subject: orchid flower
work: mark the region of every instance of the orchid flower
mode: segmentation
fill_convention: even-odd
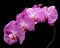
[[[50,24],[54,24],[54,23],[57,19],[58,18],[58,14],[56,9],[55,6],[50,6],[48,9],[48,17],[47,15],[48,19],[48,23]]]
[[[10,22],[5,26],[4,31],[4,40],[7,44],[12,45],[14,43],[16,43],[19,39],[19,43],[22,44],[25,38],[25,32],[27,31],[23,31],[23,30],[19,28],[18,30],[18,26],[16,25],[18,25],[16,21],[12,21]],[[17,40],[17,38],[18,38],[18,39]]]
[[[36,25],[38,22],[45,22],[46,20],[46,15],[44,10],[40,8],[35,8],[37,7],[33,8],[28,8],[26,12],[27,12],[29,17],[33,19]]]
[[[24,12],[25,10],[23,12],[17,15],[16,20],[18,24],[19,27],[17,28],[22,28],[24,30],[34,31],[35,30],[35,26],[34,21],[30,18],[29,18],[27,13]]]
[[[51,6],[49,7],[44,7],[42,8],[45,12],[47,20],[48,18],[48,23],[49,25],[53,25],[55,21],[56,21],[58,17],[58,13],[55,7],[56,6]]]
[[[16,27],[16,21],[12,21],[8,23],[4,28],[4,40],[7,44],[11,45],[16,42],[17,42],[16,31],[17,33],[17,27],[16,29],[17,25]]]

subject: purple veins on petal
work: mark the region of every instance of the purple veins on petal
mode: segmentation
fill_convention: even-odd
[[[34,21],[30,18],[25,16],[24,20],[26,28],[26,29],[30,31],[34,31],[35,29],[35,25]]]

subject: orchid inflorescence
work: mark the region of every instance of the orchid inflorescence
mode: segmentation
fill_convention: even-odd
[[[48,24],[52,26],[53,26],[55,21],[56,21],[58,17],[58,13],[55,7],[56,6],[52,6],[48,7],[47,6],[41,7],[43,5],[41,4],[37,5],[35,5],[31,8],[26,8],[20,13],[16,16],[16,20],[13,20],[7,24],[4,28],[4,40],[7,44],[11,45],[17,42],[18,40],[20,44],[22,44],[25,38],[25,36],[26,30],[33,31],[35,31],[35,24],[39,23],[37,22],[41,23],[46,22],[44,21],[48,20]]]

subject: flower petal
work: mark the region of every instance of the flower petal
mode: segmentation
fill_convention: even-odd
[[[26,28],[28,29],[26,30],[33,31],[35,30],[35,24],[33,20],[34,19],[28,18],[30,17],[25,16],[24,20]]]
[[[41,8],[40,13],[39,11],[36,15],[38,18],[38,22],[45,22],[46,20],[46,15],[44,10],[42,9]]]
[[[4,28],[4,33],[8,34],[11,33],[16,33],[17,32],[17,28],[16,21],[12,20],[14,21],[9,22]]]
[[[25,38],[25,35],[26,31],[24,31],[20,28],[19,27],[17,34],[18,40],[19,38],[19,43],[22,44]]]
[[[48,23],[51,24],[55,22],[57,20],[58,16],[57,9],[56,11],[55,6],[50,6],[48,9]]]
[[[39,5],[35,5],[31,8],[39,8],[43,5],[41,4],[37,4]]]

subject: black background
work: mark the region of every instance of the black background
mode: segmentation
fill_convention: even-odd
[[[10,45],[6,44],[3,40],[3,36],[4,34],[3,29],[6,24],[12,20],[15,20],[16,19],[16,15],[24,10],[25,7],[31,7],[35,4],[39,4],[42,3],[44,7],[45,6],[50,6],[55,5],[57,10],[59,14],[60,17],[60,6],[59,8],[60,4],[59,6],[60,2],[59,0],[3,0],[1,1],[0,2],[0,48],[36,48],[34,47],[39,48],[46,48],[46,47],[51,40],[54,34],[53,31],[53,27],[49,26],[47,22],[47,21],[44,23],[38,23],[35,27],[35,31],[33,32],[27,31],[26,33],[26,37],[22,45],[21,45],[17,42],[16,44]],[[55,21],[56,30],[57,34],[56,32],[56,37],[54,41],[49,47],[50,48],[60,48],[59,45],[59,29],[60,25],[59,18],[60,18],[59,16],[56,22]]]

